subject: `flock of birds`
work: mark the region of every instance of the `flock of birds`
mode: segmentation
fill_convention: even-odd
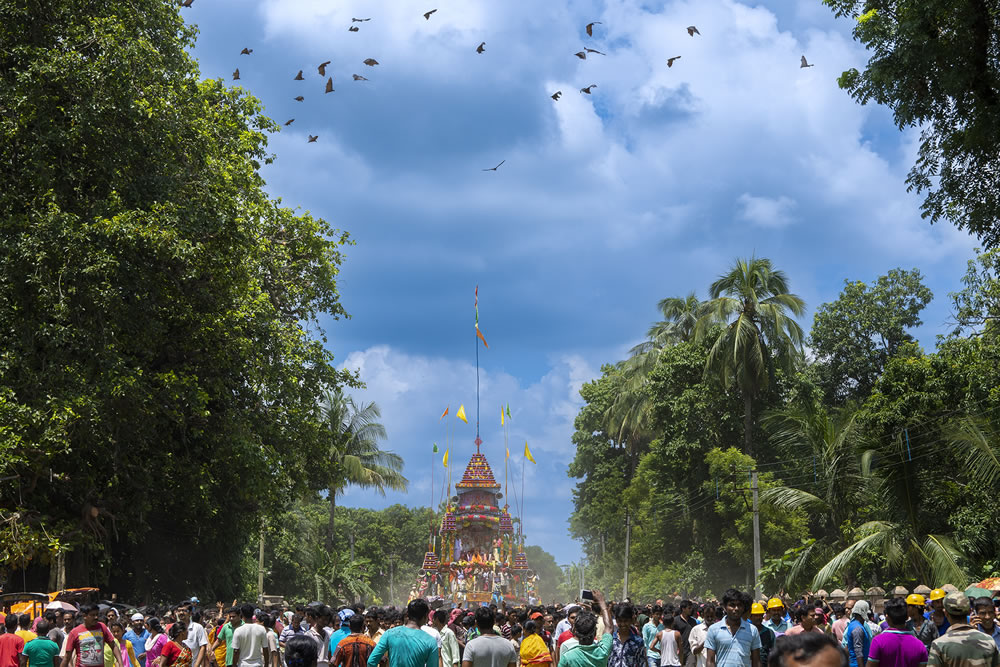
[[[582,50],[574,54],[579,59],[586,60],[590,54],[605,56],[603,52],[585,46]],[[360,31],[359,24],[371,21],[370,18],[352,18],[348,31],[356,33]],[[589,37],[593,37],[593,30],[595,25],[602,25],[601,21],[593,21],[585,25],[585,32]],[[324,94],[335,92],[332,76],[326,79]],[[319,64],[317,68],[320,77],[326,77],[326,67],[331,64],[331,60]],[[597,84],[593,84],[579,89],[581,94],[591,95]],[[690,25],[686,29],[689,36],[702,35],[696,26]],[[379,62],[373,58],[367,58],[361,62],[366,66],[373,67],[378,66]],[[801,55],[800,68],[814,67],[814,64],[808,62],[805,55]],[[679,55],[668,58],[666,62],[668,68],[672,68],[675,62],[683,57]],[[190,8],[195,0],[178,0],[181,7]],[[423,13],[424,20],[428,20],[439,10],[433,9]],[[486,42],[482,41],[475,50],[478,55],[485,52]],[[551,100],[558,101],[563,94],[561,90],[550,94]],[[245,47],[241,50],[240,55],[250,56],[253,52],[253,48]],[[365,76],[356,73],[352,75],[354,81],[369,81]],[[299,81],[304,81],[303,70],[299,70],[292,80]],[[308,135],[307,143],[316,143],[320,135]],[[481,170],[483,171],[495,171],[506,162],[503,160],[494,167]],[[232,76],[233,80],[240,80],[240,71],[237,66]],[[304,102],[304,96],[300,95],[293,98],[296,102]],[[291,118],[283,124],[288,127],[294,122],[296,118]]]

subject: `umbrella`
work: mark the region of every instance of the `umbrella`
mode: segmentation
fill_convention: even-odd
[[[965,595],[971,599],[982,597],[992,598],[992,591],[986,589],[981,587],[971,586],[965,590]]]
[[[992,591],[1000,590],[1000,577],[993,577],[985,579],[977,584],[975,586]]]
[[[57,610],[66,611],[77,612],[79,611],[77,607],[67,602],[61,601],[54,601],[45,606],[45,610]]]

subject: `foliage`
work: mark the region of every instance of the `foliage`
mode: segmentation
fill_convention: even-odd
[[[936,222],[943,218],[977,235],[988,248],[1000,244],[1000,150],[1000,65],[996,37],[1000,32],[1000,13],[994,3],[983,0],[823,0],[838,15],[857,19],[853,35],[872,55],[863,71],[852,69],[844,72],[838,83],[862,104],[872,100],[891,109],[898,128],[922,127],[918,157],[907,178],[908,188],[927,193],[922,208],[924,217]]]
[[[1000,250],[994,250],[984,253],[977,252],[976,258],[969,260],[967,271],[962,280],[965,287],[959,291],[950,295],[953,303],[955,326],[952,336],[969,335],[982,335],[990,337],[996,337],[1000,320]]]
[[[347,236],[307,213],[296,213],[268,197],[257,168],[268,160],[267,133],[278,130],[251,95],[213,80],[201,80],[189,52],[196,32],[182,22],[175,4],[160,0],[110,1],[54,0],[44,5],[0,4],[0,175],[0,326],[6,334],[0,357],[0,477],[16,476],[18,485],[0,484],[0,507],[18,507],[25,536],[37,535],[41,527],[68,552],[69,580],[132,591],[138,599],[185,594],[192,590],[228,598],[243,586],[237,563],[272,507],[309,490],[313,464],[326,453],[316,398],[327,388],[354,381],[336,368],[319,332],[318,317],[343,318],[336,281]],[[30,543],[4,547],[34,557],[32,579],[45,581],[46,550],[33,536]]]
[[[906,330],[922,325],[919,314],[933,298],[932,292],[922,283],[922,276],[916,268],[908,271],[897,268],[878,278],[871,287],[860,281],[845,281],[845,287],[836,301],[821,305],[815,315],[809,342],[817,361],[818,384],[825,391],[827,403],[837,405],[864,398],[870,394],[887,361],[896,354],[902,344],[914,340]]]

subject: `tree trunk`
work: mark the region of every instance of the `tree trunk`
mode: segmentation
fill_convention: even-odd
[[[752,395],[748,391],[744,395],[744,453],[753,457],[751,440],[752,434],[753,423],[752,412]]]
[[[330,504],[329,515],[325,546],[328,553],[333,551],[335,524],[335,509],[336,505],[335,498],[335,490],[331,487],[328,491],[328,496]]]

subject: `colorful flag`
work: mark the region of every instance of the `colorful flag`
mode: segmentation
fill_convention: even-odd
[[[483,334],[480,330],[477,323],[476,328],[476,334],[479,339],[483,342],[485,348],[489,348],[488,344]]]
[[[506,415],[508,420],[512,419],[511,418],[510,408],[508,403],[506,407]]]
[[[439,451],[438,447],[435,442],[433,445],[433,453],[437,453]]]
[[[534,464],[536,464],[536,462],[532,455],[526,440],[525,446],[524,453],[525,458],[530,461]]]
[[[464,404],[461,404],[457,412],[456,413],[456,417],[461,420],[467,424],[468,422],[464,408]]]
[[[444,411],[439,419],[439,421],[449,414],[450,405],[446,407],[445,411]]]
[[[449,457],[450,449],[445,452],[443,459],[443,466],[447,468],[449,463]]]
[[[506,448],[506,458],[509,459],[510,457],[510,453],[509,448],[510,447]]]
[[[504,426],[505,424],[505,415],[503,407],[501,407],[501,425]]]

